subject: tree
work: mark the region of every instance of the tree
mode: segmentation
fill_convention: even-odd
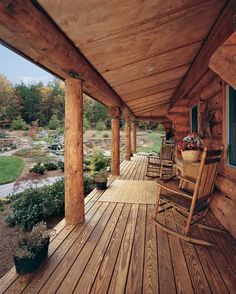
[[[16,117],[12,122],[11,126],[13,130],[25,130],[26,128],[26,124],[24,120],[22,119],[20,115]]]
[[[60,122],[56,115],[54,114],[53,114],[50,119],[48,126],[49,129],[51,130],[55,130],[60,127]]]
[[[15,89],[9,80],[8,81],[4,75],[0,75],[0,123],[2,126],[2,123],[7,124],[9,125],[14,118],[18,115],[20,114],[21,107],[22,103],[22,99],[21,98],[17,93]]]

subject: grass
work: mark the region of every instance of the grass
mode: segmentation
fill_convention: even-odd
[[[0,185],[13,182],[21,173],[24,167],[24,161],[20,158],[13,156],[0,156]]]
[[[165,135],[164,134],[159,132],[151,132],[153,133],[148,133],[148,135],[150,139],[153,143],[153,146],[140,146],[137,148],[138,152],[144,152],[148,153],[153,152],[159,152],[160,150],[162,140],[161,136]]]

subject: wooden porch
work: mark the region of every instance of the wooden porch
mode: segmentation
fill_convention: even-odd
[[[79,225],[66,225],[64,219],[56,226],[56,234],[51,242],[49,250],[49,258],[37,273],[19,277],[15,272],[14,268],[0,280],[0,293],[148,293],[236,293],[236,253],[235,242],[229,234],[213,234],[196,228],[195,233],[214,243],[214,247],[205,247],[188,243],[180,240],[156,228],[151,219],[153,206],[144,204],[131,204],[100,202],[98,201],[104,191],[95,190],[85,198],[85,222]],[[147,157],[136,156],[130,161],[124,161],[121,165],[121,175],[117,177],[112,176],[109,182],[112,186],[113,179],[136,180],[145,180]],[[220,226],[211,214],[208,221]],[[178,217],[173,212],[168,212],[174,218]]]

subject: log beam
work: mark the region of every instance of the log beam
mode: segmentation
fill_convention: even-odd
[[[174,107],[177,101],[185,97],[200,80],[207,71],[210,59],[212,55],[218,47],[222,45],[225,40],[233,33],[234,29],[234,0],[229,0],[222,11],[222,12],[215,24],[209,33],[207,38],[204,43],[197,55],[189,70],[171,99],[170,110]]]
[[[121,112],[119,108],[120,107],[113,107],[109,109],[109,115],[111,116],[112,120],[112,137],[111,156],[111,172],[113,176],[117,176],[120,175],[120,120]]]
[[[135,154],[136,154],[137,150],[137,136],[136,125],[136,121],[132,121],[132,153]]]
[[[77,76],[84,80],[83,86],[84,92],[93,98],[107,106],[113,106],[118,105],[123,111],[123,107],[129,113],[130,117],[135,117],[125,105],[119,96],[103,78],[83,55],[47,15],[40,6],[33,1],[27,0],[2,0],[0,3],[0,42],[22,55],[43,68],[48,70],[64,80],[71,77]]]
[[[80,80],[72,79],[66,79],[66,86],[65,109],[65,219],[68,224],[77,224],[84,221],[84,189],[83,166],[83,98],[82,83]]]
[[[131,157],[131,128],[130,119],[127,115],[125,118],[125,156],[126,160],[128,160],[129,161]]]

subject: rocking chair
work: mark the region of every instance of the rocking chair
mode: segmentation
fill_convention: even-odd
[[[197,224],[201,220],[205,220],[207,215],[208,210],[214,188],[215,182],[223,151],[223,147],[219,150],[209,150],[205,147],[202,155],[196,180],[189,178],[176,175],[175,179],[172,179],[168,181],[164,181],[158,180],[158,190],[155,208],[153,214],[153,218],[157,226],[168,233],[190,242],[202,245],[212,245],[212,244],[204,240],[193,238],[189,235],[190,227],[193,225],[198,225],[202,228],[212,231],[219,232],[224,232],[216,228],[210,227],[204,224]],[[184,224],[176,221],[176,217],[174,221],[177,227],[180,227],[180,231],[176,231],[171,228],[168,228],[163,222],[158,219],[158,214],[170,209],[184,217]],[[194,187],[194,191],[192,192],[187,191],[182,188],[184,182],[191,183]],[[173,223],[173,218],[171,220]]]
[[[162,178],[166,176],[172,177],[172,173],[174,161],[175,147],[175,145],[171,143],[167,143],[165,142],[161,148],[160,156],[159,158],[149,157],[148,160],[146,175],[149,178],[158,178],[158,177]]]

